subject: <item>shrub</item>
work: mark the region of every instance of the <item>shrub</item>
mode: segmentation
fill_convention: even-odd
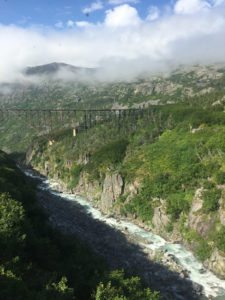
[[[21,204],[11,198],[9,194],[4,193],[0,195],[0,247],[2,251],[1,260],[3,256],[12,257],[23,245],[25,237],[26,237],[24,229],[25,223],[25,213],[23,208]]]
[[[68,188],[72,188],[76,187],[79,182],[80,174],[82,170],[83,166],[79,165],[75,165],[71,170],[71,179],[68,185]]]
[[[215,188],[213,188],[213,189],[205,191],[204,190],[203,196],[204,200],[203,207],[203,211],[206,213],[212,212],[217,210],[219,207],[219,200],[221,196],[221,191]]]
[[[218,249],[224,252],[225,252],[225,226],[222,226],[218,232],[216,233],[215,238],[215,242]]]
[[[209,258],[212,252],[212,250],[210,246],[208,244],[206,240],[199,236],[197,243],[196,252],[197,257],[202,261],[204,261]]]
[[[158,300],[160,295],[156,292],[153,292],[149,289],[144,289],[139,277],[134,277],[126,278],[123,271],[114,271],[108,276],[108,281],[104,283],[100,283],[97,288],[97,290],[94,296],[94,300]]]
[[[111,168],[112,169],[116,168],[122,161],[125,156],[128,143],[128,141],[126,140],[120,140],[108,144],[104,146],[99,150],[94,153],[91,157],[90,161],[84,168],[85,171],[90,174],[91,178],[94,179],[99,179],[101,173],[105,173],[107,169]]]
[[[126,212],[134,214],[138,214],[136,215],[144,222],[151,221],[154,213],[154,211],[151,204],[151,200],[148,196],[148,198],[141,198],[144,196],[140,194],[133,198],[129,203],[125,205],[125,208]]]
[[[218,171],[215,176],[215,180],[217,184],[225,184],[225,172],[219,171]]]
[[[188,212],[190,205],[189,200],[185,193],[181,192],[177,193],[175,193],[168,196],[167,203],[167,213],[171,215],[172,219],[174,220],[178,219],[182,211],[183,212]]]

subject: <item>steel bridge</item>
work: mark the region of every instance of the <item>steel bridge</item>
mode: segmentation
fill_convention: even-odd
[[[113,122],[119,126],[123,126],[123,123],[128,123],[133,126],[137,123],[138,119],[145,117],[143,116],[151,117],[152,110],[148,109],[141,108],[137,109],[21,109],[11,108],[9,109],[0,109],[0,124],[4,124],[6,122],[10,120],[15,119],[21,120],[27,124],[27,125],[40,130],[46,130],[50,131],[59,128],[64,128],[69,127],[74,128],[78,131],[87,129],[99,123]]]

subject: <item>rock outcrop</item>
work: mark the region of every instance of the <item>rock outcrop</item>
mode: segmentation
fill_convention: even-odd
[[[154,208],[154,213],[152,221],[152,223],[154,227],[154,231],[158,233],[163,233],[161,232],[165,231],[165,227],[169,225],[170,219],[166,212],[166,208],[165,201],[161,201],[160,200],[161,206],[157,207]]]
[[[219,218],[222,225],[225,225],[225,204],[223,200],[221,198],[220,203],[219,214]]]
[[[117,198],[121,195],[123,191],[124,183],[122,178],[120,174],[116,173],[114,174],[107,174],[104,180],[103,186],[103,190],[101,196],[101,201],[100,206],[102,210],[104,213],[108,213],[109,211],[112,207]]]
[[[216,249],[215,249],[212,254],[208,262],[208,268],[212,271],[217,275],[223,279],[225,279],[225,253],[221,252]]]
[[[88,179],[88,175],[85,173],[81,173],[78,185],[77,186],[74,190],[74,192],[85,196],[90,201],[94,201],[100,199],[101,195],[101,191],[102,189],[100,183],[97,181],[91,181]]]
[[[207,234],[212,228],[214,224],[215,220],[215,216],[214,216],[210,214],[205,214],[202,212],[203,204],[202,194],[204,190],[201,188],[196,191],[189,214],[188,219],[188,227],[194,230],[202,236],[206,236]]]

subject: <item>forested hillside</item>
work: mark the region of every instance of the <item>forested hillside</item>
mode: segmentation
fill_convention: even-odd
[[[73,109],[133,108],[153,106],[169,104],[183,104],[192,107],[211,108],[213,110],[223,110],[225,102],[225,68],[223,64],[214,64],[216,65],[202,66],[198,65],[191,67],[187,67],[183,66],[167,73],[161,73],[154,75],[146,75],[141,78],[126,82],[116,81],[109,82],[105,81],[99,81],[93,76],[87,80],[77,78],[73,80],[66,78],[59,79],[49,76],[43,78],[39,76],[35,81],[29,80],[18,83],[1,83],[0,88],[0,148],[7,152],[25,152],[30,143],[33,136],[41,135],[50,131],[50,125],[41,128],[27,119],[26,115],[17,116],[13,115],[10,119],[7,113],[3,115],[2,110],[13,109]],[[47,74],[49,66],[41,66]]]
[[[140,118],[137,122],[137,127],[135,131],[129,131],[128,123],[118,127],[114,124],[100,124],[73,138],[71,129],[52,134],[50,144],[48,135],[35,140],[27,155],[27,162],[49,176],[62,181],[64,187],[73,191],[85,195],[106,213],[112,213],[130,218],[156,232],[170,240],[182,242],[192,249],[201,260],[211,269],[221,277],[225,277],[224,269],[225,263],[225,212],[224,208],[225,164],[225,146],[224,142],[225,126],[224,112],[219,108],[213,111],[210,107],[202,108],[198,106],[182,105],[167,105],[152,108],[150,117]]]
[[[138,277],[127,277],[123,271],[114,270],[110,272],[105,262],[94,254],[89,247],[82,243],[75,236],[66,236],[52,229],[48,224],[48,217],[38,205],[35,194],[35,184],[27,179],[25,177],[12,160],[4,153],[0,152],[0,261],[0,299],[8,300],[17,299],[19,300],[34,299],[48,300],[53,299],[63,300],[82,299],[84,300],[91,299],[101,300],[106,299],[139,299],[154,300],[158,299],[157,293],[153,293],[148,289],[144,289]]]
[[[18,1],[0,0],[0,152],[0,300],[225,300],[225,9],[225,0],[83,0],[61,0]]]
[[[39,85],[17,86],[13,88],[13,92],[1,94],[2,108],[53,108],[81,109],[96,108],[143,108],[137,116],[131,117],[104,119],[97,117],[93,125],[80,131],[74,137],[74,122],[65,121],[65,126],[53,119],[53,131],[47,124],[43,130],[32,125],[35,121],[35,116],[29,120],[19,115],[6,118],[0,114],[1,126],[0,147],[22,161],[26,154],[26,164],[55,179],[61,183],[62,189],[83,195],[106,214],[126,218],[172,242],[185,244],[203,262],[205,267],[211,270],[221,278],[225,278],[225,147],[224,139],[225,127],[224,107],[225,103],[224,76],[224,66],[215,65],[206,67],[195,66],[189,69],[181,68],[167,75],[141,79],[136,82],[98,83],[64,82],[46,82]],[[18,252],[3,257],[2,266],[5,287],[16,282],[16,289],[22,289],[22,299],[29,299],[30,295],[36,299],[53,299],[50,297],[70,297],[67,299],[95,299],[100,300],[126,296],[128,300],[135,292],[128,289],[131,280],[135,280],[135,289],[138,293],[135,299],[154,299],[155,295],[147,290],[140,291],[141,284],[139,279],[124,279],[124,274],[118,271],[109,274],[106,264],[77,239],[68,238],[49,228],[46,216],[38,208],[32,188],[28,190],[22,174],[5,155],[1,153],[2,159],[2,183],[1,187],[3,206],[10,204],[8,209],[14,211],[14,205],[21,216],[18,227],[19,237],[14,243]],[[6,295],[4,299],[11,299],[11,287],[5,290]],[[73,249],[74,256],[64,255],[69,249]],[[5,249],[8,254],[12,250],[10,244]],[[34,279],[30,273],[41,274]],[[2,215],[4,228],[6,215]],[[110,280],[118,286],[111,287]]]
[[[215,64],[206,66],[198,65],[190,67],[182,66],[176,69],[172,69],[167,72],[152,74],[147,74],[128,81],[116,81],[98,80],[94,74],[86,80],[82,76],[73,78],[60,78],[49,76],[42,77],[37,71],[36,76],[36,81],[29,77],[23,82],[11,84],[12,83],[1,83],[0,88],[0,104],[2,108],[11,108],[13,107],[30,109],[39,108],[89,108],[101,108],[136,107],[151,104],[165,104],[187,102],[204,105],[209,104],[215,106],[223,104],[225,92],[224,86],[225,82],[225,68],[224,64]],[[49,65],[42,66],[44,72],[48,73]]]

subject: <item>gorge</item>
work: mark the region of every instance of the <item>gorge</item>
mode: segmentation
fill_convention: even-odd
[[[90,239],[90,235],[92,235],[94,230],[89,227],[92,222],[80,222],[79,226],[73,219],[80,217],[84,214],[109,226],[123,233],[128,241],[134,242],[138,247],[132,255],[132,261],[129,260],[129,253],[125,260],[128,269],[135,266],[137,262],[139,266],[137,271],[149,282],[154,285],[158,282],[156,286],[162,293],[166,300],[172,291],[172,295],[173,299],[190,299],[204,295],[209,299],[219,296],[225,296],[225,280],[221,280],[210,272],[206,270],[200,262],[194,257],[192,253],[179,244],[173,244],[166,242],[163,238],[140,227],[125,219],[117,219],[111,216],[104,215],[88,201],[77,195],[62,191],[60,183],[54,180],[49,180],[41,176],[31,170],[25,170],[26,175],[40,180],[39,189],[52,195],[57,197],[55,199],[39,192],[39,198],[42,206],[46,209],[49,214],[49,220],[52,225],[66,233],[78,234],[79,231],[88,231],[86,233],[82,232],[81,237],[89,241],[93,248],[93,238],[96,244],[104,243],[106,238],[108,242],[112,239],[114,243],[114,238],[110,231],[105,235],[94,225],[95,236]],[[146,259],[151,261],[150,265],[156,260],[155,266],[151,266],[150,270],[145,266],[138,262],[138,255],[146,255]],[[118,257],[123,255],[114,253],[117,267],[120,266]],[[101,234],[100,241],[96,241],[96,235]],[[81,210],[82,214],[75,213],[75,209]],[[166,283],[166,292],[161,286]],[[112,252],[108,258],[112,263]],[[193,295],[189,294],[190,288],[194,291]],[[73,204],[68,202],[79,204],[73,208]],[[174,271],[179,272],[179,276],[173,273]],[[73,211],[70,215],[68,209]],[[189,279],[193,282],[191,287]],[[168,270],[162,267],[164,264]],[[88,225],[85,229],[84,225]],[[120,252],[120,249],[115,250]],[[168,271],[172,268],[173,271]],[[154,279],[150,276],[154,276]]]

